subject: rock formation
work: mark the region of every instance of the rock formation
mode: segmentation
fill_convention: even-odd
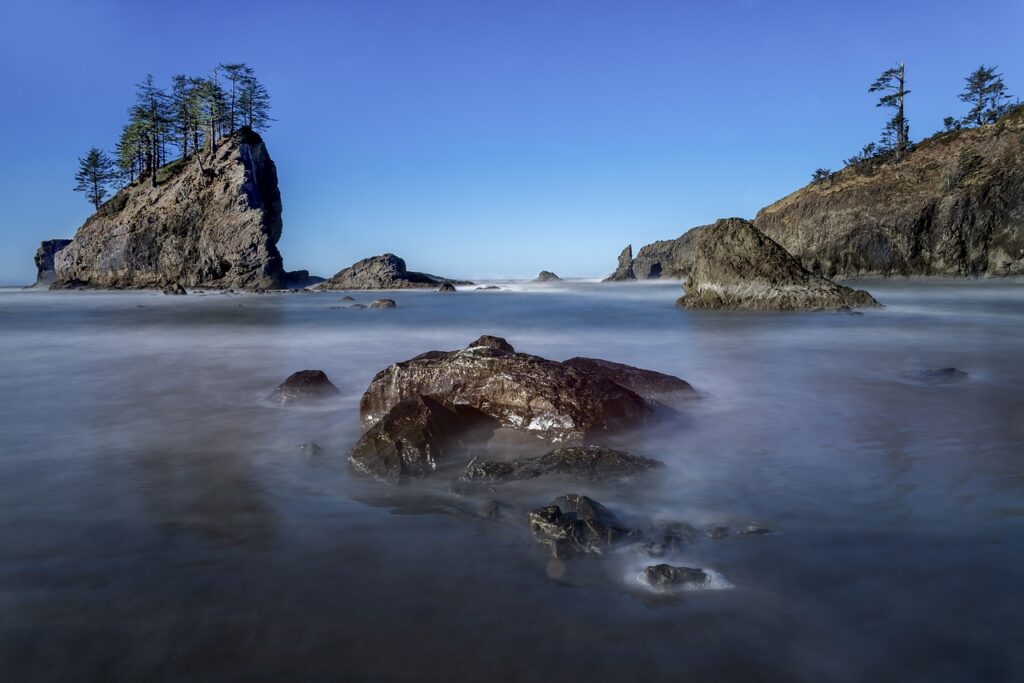
[[[685,294],[678,302],[684,308],[709,309],[785,310],[821,310],[855,307],[878,306],[877,302],[866,292],[839,285],[807,270],[783,248],[762,233],[748,221],[737,218],[721,219],[705,230],[699,242],[695,262],[685,285]]]
[[[559,558],[588,553],[600,554],[608,550],[617,542],[636,533],[623,525],[609,509],[584,495],[570,494],[558,498],[548,506],[533,510],[528,515],[528,523],[537,541],[549,547],[553,556]]]
[[[361,260],[339,272],[329,279],[317,285],[315,289],[324,290],[402,289],[417,288],[435,288],[449,279],[424,273],[408,271],[404,260],[393,254],[387,253]],[[449,280],[456,284],[468,285],[474,283],[466,281]]]
[[[796,257],[807,270],[829,277],[932,275],[937,276],[1024,275],[1024,108],[1018,108],[993,124],[974,129],[940,133],[915,145],[900,161],[876,159],[847,167],[823,181],[812,183],[758,211],[754,225]],[[676,239],[656,242],[642,247],[630,264],[636,279],[664,277],[686,278],[691,270],[702,228],[694,228]]]
[[[66,247],[72,242],[68,239],[53,239],[42,242],[35,255],[34,259],[37,270],[37,278],[34,286],[39,287],[44,287],[52,284],[56,281],[55,260],[56,254]]]
[[[538,276],[535,280],[537,282],[543,282],[560,281],[561,279],[558,275],[550,271],[545,270],[540,272]]]
[[[257,289],[281,287],[286,276],[276,245],[282,231],[281,202],[275,167],[259,135],[245,128],[220,142],[215,154],[202,153],[160,169],[161,182],[155,188],[145,178],[122,189],[85,222],[69,245],[55,255],[56,287],[139,288],[158,288],[174,283],[189,287]]]
[[[653,409],[641,396],[601,375],[581,371],[567,364],[517,352],[503,339],[485,335],[461,350],[449,352],[431,351],[409,360],[393,364],[376,375],[360,401],[360,409],[364,427],[372,426],[400,401],[422,395],[429,395],[450,405],[471,406],[494,418],[504,427],[527,431],[551,441],[579,441],[591,436],[640,424],[653,415]]]
[[[633,270],[633,264],[632,245],[627,245],[620,254],[615,272],[604,279],[603,282],[621,281],[632,280],[636,279]]]
[[[336,386],[331,382],[326,374],[320,370],[302,370],[294,373],[275,389],[271,396],[272,400],[283,405],[315,403],[326,398],[334,397],[340,393]]]
[[[443,293],[453,293],[458,291],[451,281],[447,281],[442,282],[436,291]]]
[[[562,475],[598,481],[605,481],[632,476],[662,465],[659,461],[600,446],[578,446],[557,448],[539,457],[516,460],[492,461],[474,461],[467,466],[460,477],[460,482],[467,484],[497,484],[552,475]]]
[[[467,454],[470,442],[483,440],[494,427],[494,421],[469,406],[450,406],[430,396],[416,396],[398,402],[371,428],[364,434],[352,449],[349,460],[357,471],[390,483],[397,483],[401,478],[425,476],[437,470],[446,459]]]
[[[397,304],[394,300],[385,298],[374,300],[369,306],[369,308],[374,309],[385,309],[396,308]]]

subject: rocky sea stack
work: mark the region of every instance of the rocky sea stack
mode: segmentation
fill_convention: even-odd
[[[56,254],[70,244],[72,240],[66,239],[54,239],[43,241],[36,253],[34,259],[37,270],[37,278],[34,286],[41,287],[52,285],[56,281],[55,260]]]
[[[260,136],[245,128],[219,141],[215,154],[205,151],[161,168],[158,174],[159,183],[154,188],[147,178],[133,182],[104,204],[80,227],[71,243],[56,254],[56,287],[135,288],[163,288],[169,284],[209,288],[260,289],[283,287],[288,280],[276,245],[282,231],[282,208],[276,169]]]
[[[877,302],[866,292],[839,285],[806,269],[784,249],[747,221],[739,218],[721,219],[704,230],[699,242],[693,267],[685,285],[685,294],[678,302],[681,307],[701,309],[793,310],[817,310],[877,306]]]

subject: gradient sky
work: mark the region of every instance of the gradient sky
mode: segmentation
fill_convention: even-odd
[[[280,244],[286,267],[328,275],[364,256],[390,251],[403,256],[411,268],[454,277],[531,277],[544,268],[568,277],[608,274],[621,247],[672,237],[722,216],[752,216],[763,206],[805,184],[816,166],[833,167],[878,135],[886,114],[865,90],[876,75],[899,59],[907,61],[911,134],[916,140],[941,128],[942,117],[966,110],[957,97],[966,74],[982,63],[999,65],[1014,96],[1024,96],[1024,2],[798,2],[488,1],[192,2],[60,2],[5,0],[0,5],[0,125],[4,138],[0,163],[0,282],[32,281],[32,256],[41,239],[70,236],[92,211],[83,195],[71,191],[78,158],[93,144],[112,151],[137,84],[149,71],[164,85],[174,73],[204,74],[217,62],[247,61],[272,93],[275,122],[264,138],[278,167],[284,204],[284,234]]]

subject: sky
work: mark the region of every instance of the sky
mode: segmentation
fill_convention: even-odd
[[[71,236],[92,211],[84,195],[72,191],[78,158],[94,145],[113,152],[137,83],[149,73],[168,87],[173,73],[204,75],[217,63],[243,61],[253,66],[271,94],[275,121],[263,137],[279,171],[285,230],[279,245],[287,267],[329,276],[360,258],[389,251],[404,257],[412,270],[465,278],[533,277],[543,268],[567,277],[607,275],[625,244],[642,245],[727,216],[753,217],[759,209],[805,184],[816,167],[834,168],[877,136],[887,116],[866,89],[879,73],[902,59],[907,64],[907,110],[913,140],[928,136],[967,107],[957,99],[965,76],[982,63],[999,66],[1012,95],[1024,97],[1024,0],[998,0],[973,7],[956,2],[620,1],[340,0],[336,2],[138,2],[6,0],[0,4],[0,130],[0,282],[19,283],[34,280],[33,253],[42,239]]]

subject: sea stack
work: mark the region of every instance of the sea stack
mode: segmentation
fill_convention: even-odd
[[[878,302],[865,291],[851,289],[810,272],[783,248],[761,232],[751,222],[738,218],[721,219],[704,230],[697,247],[694,265],[685,284],[685,295],[677,302],[681,307],[695,309],[766,310],[822,310],[878,306]]]
[[[471,285],[473,282],[456,280],[419,272],[409,271],[404,260],[392,253],[386,253],[381,255],[365,258],[342,270],[329,279],[317,285],[316,289],[327,290],[373,290],[435,288],[447,281],[462,285]]]
[[[282,232],[282,207],[275,166],[260,136],[246,127],[218,141],[214,154],[207,150],[161,168],[158,174],[159,182],[154,188],[148,176],[129,184],[103,205],[78,230],[73,240],[55,256],[56,287],[135,288],[162,288],[172,282],[186,287],[250,289],[280,288],[287,279],[276,244]]]
[[[51,285],[55,282],[56,278],[55,264],[54,263],[56,254],[69,245],[72,241],[68,239],[50,239],[42,242],[35,255],[34,259],[37,270],[37,278],[34,286],[39,287],[46,287]]]

